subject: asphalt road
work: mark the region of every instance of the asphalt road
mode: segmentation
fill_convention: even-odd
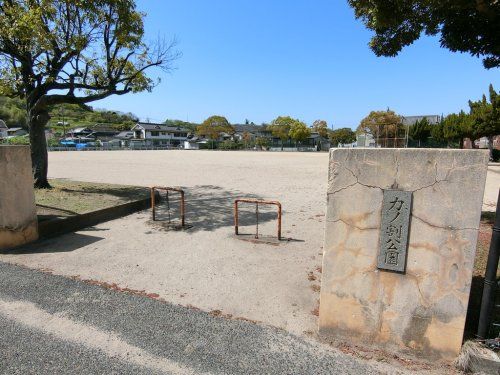
[[[278,329],[249,322],[216,317],[204,312],[170,304],[149,298],[111,290],[66,278],[3,263],[0,263],[0,374],[7,374],[115,374],[310,374],[365,374],[378,373],[375,368],[352,357],[327,348],[321,344],[303,339]]]

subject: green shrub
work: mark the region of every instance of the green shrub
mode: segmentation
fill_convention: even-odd
[[[226,150],[234,150],[242,148],[243,145],[237,142],[231,140],[228,140],[221,142],[218,146],[219,149]]]
[[[3,142],[4,144],[13,145],[28,145],[30,144],[29,137],[27,136],[17,136],[7,139],[6,138]]]

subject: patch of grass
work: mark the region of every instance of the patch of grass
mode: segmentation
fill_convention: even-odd
[[[39,216],[68,216],[86,213],[149,197],[149,189],[142,187],[71,181],[62,179],[54,179],[49,181],[53,188],[49,190],[43,189],[39,189],[35,190],[35,199],[37,206],[37,212]]]

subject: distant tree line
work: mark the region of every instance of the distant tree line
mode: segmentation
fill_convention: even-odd
[[[403,117],[388,109],[384,111],[373,111],[363,119],[357,129],[358,134],[371,134],[379,147],[401,147],[406,144],[406,132],[411,146],[422,147],[454,147],[463,148],[466,140],[470,140],[472,149],[476,147],[475,141],[483,137],[487,138],[491,155],[493,159],[493,145],[494,137],[500,135],[500,94],[490,84],[488,95],[483,95],[482,99],[475,101],[469,100],[467,112],[462,110],[458,113],[452,113],[442,118],[438,124],[430,124],[427,118],[423,118],[407,128],[403,125]]]

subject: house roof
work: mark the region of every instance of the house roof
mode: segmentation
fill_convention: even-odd
[[[265,126],[260,125],[240,124],[236,124],[232,126],[235,128],[236,133],[242,133],[247,132],[252,134],[259,133],[266,131],[266,130]]]
[[[97,124],[91,127],[91,128],[93,132],[107,132],[111,133],[112,132],[119,133],[119,131],[115,128],[108,126],[110,125],[102,124]]]
[[[130,139],[134,137],[134,132],[132,131],[123,131],[116,135],[115,134],[115,138],[122,139]]]
[[[67,132],[71,133],[88,132],[92,132],[92,129],[91,129],[87,127],[78,127],[76,128],[71,129]]]
[[[138,122],[132,129],[139,127],[143,128],[145,130],[152,130],[175,132],[182,132],[189,133],[190,131],[189,129],[173,126],[169,126],[165,124],[153,123],[144,123]]]
[[[3,129],[8,129],[7,125],[6,124],[3,120],[0,119],[0,128]]]

